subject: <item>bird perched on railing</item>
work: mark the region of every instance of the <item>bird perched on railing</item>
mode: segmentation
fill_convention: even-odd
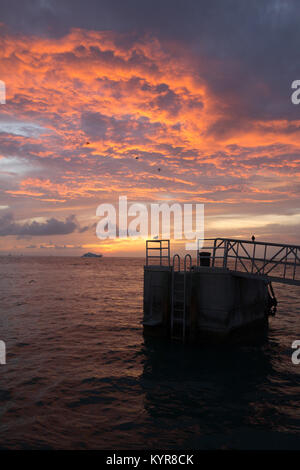
[[[252,240],[253,243],[255,240],[255,236],[253,234],[251,238]]]

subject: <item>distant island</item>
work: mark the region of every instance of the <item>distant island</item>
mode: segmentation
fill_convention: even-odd
[[[91,258],[89,257],[97,258],[101,258],[102,256],[102,254],[97,254],[89,252],[84,254],[80,257]]]

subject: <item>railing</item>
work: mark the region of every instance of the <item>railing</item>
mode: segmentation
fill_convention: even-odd
[[[200,266],[200,257],[201,251],[209,251],[211,255],[211,263],[212,267],[222,267],[239,273],[248,277],[257,276],[262,276],[271,281],[300,285],[300,246],[294,245],[281,244],[243,240],[222,238],[210,239],[198,239],[197,260],[197,265]],[[207,246],[203,246],[203,242],[208,242],[212,243]]]
[[[178,254],[174,254],[172,262],[173,270],[176,271],[176,260],[177,262],[177,270],[179,273],[181,268],[181,264],[180,255]]]
[[[272,243],[255,241],[224,238],[209,238],[205,239],[198,239],[197,260],[197,266],[203,265],[215,267],[221,267],[237,273],[242,276],[257,278],[258,275],[268,281],[280,282],[289,284],[300,285],[300,246],[294,245]],[[146,266],[154,265],[170,267],[170,240],[146,240]],[[184,265],[188,259],[190,267],[192,262],[189,255],[184,261]],[[210,261],[203,251],[210,253]],[[178,268],[180,272],[180,257],[178,257]],[[173,257],[173,266],[175,259]]]
[[[151,261],[155,262],[151,265],[157,265],[162,266],[166,265],[170,268],[170,240],[146,240],[146,266],[150,265]],[[166,264],[163,263],[166,261]]]
[[[189,267],[189,271],[191,271],[192,267],[192,258],[190,254],[186,254],[184,258],[184,271],[186,274],[187,268],[187,261],[188,259]]]

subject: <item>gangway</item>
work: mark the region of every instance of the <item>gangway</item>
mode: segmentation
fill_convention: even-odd
[[[268,282],[276,282],[300,286],[300,245],[281,244],[248,240],[233,239],[227,238],[205,238],[203,239],[198,239],[197,256],[197,266],[201,266],[201,258],[204,254],[210,258],[210,263],[211,267],[221,267],[229,270],[231,273],[250,278],[257,278],[264,279]]]
[[[168,336],[174,340],[183,342],[192,341],[203,336],[228,337],[234,332],[244,330],[264,331],[269,317],[275,315],[277,302],[272,286],[272,282],[282,283],[300,286],[300,246],[256,241],[253,236],[253,240],[246,240],[227,238],[212,238],[198,239],[197,252],[197,259],[194,263],[190,254],[186,254],[181,263],[180,255],[176,254],[170,260],[170,240],[146,240],[146,264],[144,268],[144,334],[158,336]]]

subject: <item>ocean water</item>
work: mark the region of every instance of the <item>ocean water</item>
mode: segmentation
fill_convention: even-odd
[[[266,339],[225,345],[206,345],[190,346],[145,340],[142,332],[143,259],[120,259],[114,258],[92,259],[53,257],[0,257],[0,339],[5,341],[7,346],[7,365],[0,365],[0,449],[11,449],[228,449],[300,449],[300,365],[294,365],[291,360],[293,340],[300,339],[300,288],[275,284],[275,292],[279,301],[277,315],[271,319]]]

